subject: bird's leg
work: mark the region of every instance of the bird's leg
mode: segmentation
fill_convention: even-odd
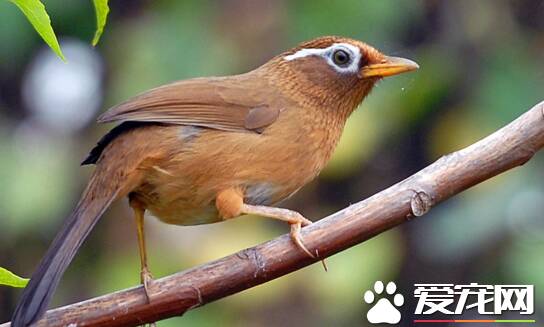
[[[286,209],[273,207],[250,205],[244,203],[241,207],[241,214],[249,214],[262,216],[279,220],[289,223],[291,227],[290,235],[293,242],[303,251],[313,258],[317,257],[309,251],[303,242],[301,234],[301,227],[309,225],[313,223],[304,217],[298,212]]]
[[[140,278],[144,288],[148,302],[150,302],[150,297],[149,284],[152,282],[153,278],[147,264],[147,259],[145,238],[144,227],[144,219],[145,209],[143,205],[138,201],[134,199],[130,199],[130,205],[133,209],[136,222],[139,250],[141,265]]]
[[[243,201],[243,192],[239,189],[235,189],[231,188],[223,191],[218,194],[216,198],[216,206],[222,219],[230,219],[245,214],[251,214],[276,219],[287,222],[291,225],[291,238],[295,244],[299,248],[312,258],[316,258],[316,255],[312,254],[303,243],[301,233],[301,227],[309,225],[313,223],[297,212],[287,209],[263,206],[245,204]]]
[[[312,254],[303,243],[302,237],[300,232],[302,227],[312,224],[312,222],[304,217],[298,212],[282,208],[242,204],[241,209],[241,214],[251,214],[280,220],[289,223],[291,227],[290,235],[292,240],[298,247],[308,255],[313,258],[319,257],[319,254],[316,249],[316,255]],[[324,258],[321,262],[325,271],[329,271]]]

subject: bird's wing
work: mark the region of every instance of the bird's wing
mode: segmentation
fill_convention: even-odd
[[[146,92],[110,109],[98,118],[98,122],[104,123],[118,121],[152,122],[174,124],[199,126],[222,130],[235,131],[260,131],[274,122],[282,109],[275,105],[270,104],[270,87],[260,88],[242,75],[233,77],[201,78],[177,82],[156,88]],[[261,79],[257,84],[263,83]]]

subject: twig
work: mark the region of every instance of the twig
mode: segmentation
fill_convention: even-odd
[[[403,181],[365,200],[352,205],[303,229],[304,240],[309,249],[318,250],[321,257],[326,257],[362,242],[415,216],[420,216],[429,211],[431,207],[468,188],[514,167],[524,164],[544,145],[544,102],[542,102],[510,124],[471,146],[441,158],[434,163]],[[284,235],[271,241],[206,264],[156,280],[152,284],[151,303],[147,303],[142,286],[129,289],[48,311],[37,326],[131,326],[163,319],[182,314],[186,311],[279,277],[313,263],[320,259],[312,259],[295,247],[288,236]],[[7,327],[8,322],[0,327]]]

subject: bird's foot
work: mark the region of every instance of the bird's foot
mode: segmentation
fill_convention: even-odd
[[[315,258],[315,255],[310,252],[304,244],[301,233],[301,227],[309,225],[313,223],[301,215],[294,215],[292,219],[289,222],[291,229],[290,234],[292,241],[296,244],[298,248],[305,252],[306,254],[312,258]]]
[[[150,285],[153,281],[153,277],[151,273],[147,267],[142,267],[140,275],[141,279],[141,284],[143,285],[146,295],[148,303],[152,302],[151,301],[151,296]]]
[[[301,233],[301,228],[309,225],[313,223],[301,215],[295,212],[294,211],[295,215],[293,220],[289,222],[291,226],[291,230],[290,235],[292,240],[297,246],[299,248],[312,258],[320,257],[316,249],[316,254],[311,253],[303,243],[303,239]],[[321,261],[325,271],[329,271],[327,265],[323,258]]]
[[[317,250],[314,254],[308,250],[304,244],[301,232],[302,227],[307,226],[312,224],[312,221],[307,219],[298,212],[286,209],[273,207],[249,205],[244,203],[241,207],[240,212],[244,214],[253,214],[280,220],[289,223],[291,227],[290,236],[295,245],[311,258],[318,258],[319,254]],[[327,272],[327,267],[323,259],[322,261],[323,265]]]

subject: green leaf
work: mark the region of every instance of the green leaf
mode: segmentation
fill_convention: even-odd
[[[66,60],[62,52],[52,27],[50,19],[43,4],[38,0],[9,0],[19,8],[27,18],[34,28],[42,38],[49,46],[62,60]]]
[[[97,22],[97,27],[92,43],[93,46],[96,46],[103,32],[106,23],[108,12],[109,14],[108,0],[93,0],[93,4],[94,4]]]
[[[22,278],[14,274],[8,270],[1,267],[0,268],[0,285],[5,285],[13,287],[17,287],[21,288],[26,286],[29,280],[29,279]]]

